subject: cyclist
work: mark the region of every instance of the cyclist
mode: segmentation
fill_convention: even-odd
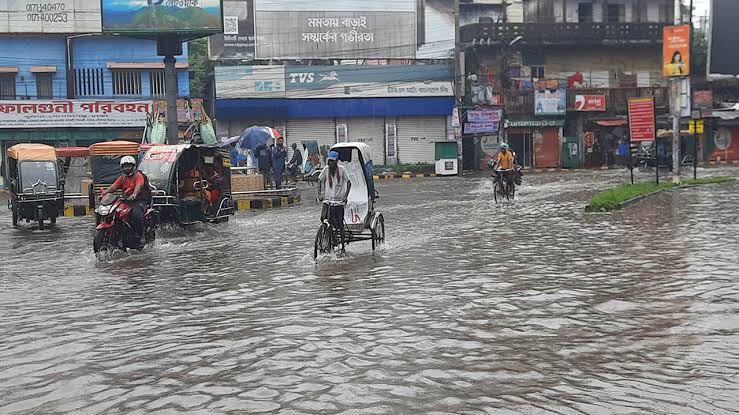
[[[504,181],[502,183],[512,186],[514,162],[514,156],[507,143],[501,143],[499,152],[496,159],[496,179]]]
[[[328,162],[328,167],[323,169],[320,174],[318,180],[318,199],[324,202],[321,215],[321,221],[328,220],[333,227],[340,230],[341,234],[342,246],[344,241],[344,228],[343,224],[344,212],[344,206],[347,202],[351,186],[346,169],[342,166],[338,165],[338,160],[339,154],[335,151],[330,151],[327,158]]]

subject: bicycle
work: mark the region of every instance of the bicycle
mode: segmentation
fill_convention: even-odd
[[[319,253],[323,254],[330,253],[340,245],[341,247],[340,253],[345,253],[346,242],[343,218],[339,230],[330,222],[334,215],[334,209],[340,206],[344,206],[345,202],[322,201],[328,208],[326,218],[323,219],[321,225],[316,234],[314,246],[314,260],[318,258]]]
[[[510,201],[515,198],[515,185],[513,182],[513,178],[507,179],[506,180],[505,176],[513,174],[513,169],[508,169],[504,170],[500,170],[496,171],[494,179],[495,184],[494,187],[494,199],[496,204],[498,200],[498,194]]]

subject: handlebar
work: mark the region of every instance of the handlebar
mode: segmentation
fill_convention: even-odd
[[[324,200],[322,201],[317,198],[316,197],[316,202],[319,203],[325,204],[331,206],[345,206],[346,204],[345,202],[341,201],[330,201]]]

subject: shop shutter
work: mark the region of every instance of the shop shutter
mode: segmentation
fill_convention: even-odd
[[[435,160],[435,142],[446,142],[446,117],[440,116],[438,117],[402,117],[398,118],[396,125],[398,145],[398,163],[433,163]]]
[[[324,146],[333,146],[336,142],[336,124],[334,119],[295,119],[287,121],[286,132],[286,143],[290,145],[294,143],[299,143],[304,140],[317,140],[319,143],[319,147]]]
[[[345,124],[347,127],[347,133],[348,141],[353,142],[362,142],[368,144],[371,149],[371,154],[374,165],[381,165],[385,164],[384,138],[385,136],[385,117],[375,117],[373,118],[354,118],[338,119],[336,124]]]

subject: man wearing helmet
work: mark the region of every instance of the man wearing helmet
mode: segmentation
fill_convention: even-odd
[[[509,149],[508,143],[500,143],[500,150],[497,156],[496,161],[497,165],[496,172],[506,184],[511,185],[512,179],[513,178],[512,171],[514,167],[514,162],[515,162],[513,154]]]
[[[121,190],[125,198],[128,199],[131,210],[131,218],[134,229],[138,236],[143,240],[144,228],[144,217],[148,202],[147,197],[148,192],[145,186],[147,181],[144,175],[141,171],[136,170],[136,160],[131,156],[125,156],[121,158],[120,165],[123,172],[109,188],[103,191],[102,196]]]

